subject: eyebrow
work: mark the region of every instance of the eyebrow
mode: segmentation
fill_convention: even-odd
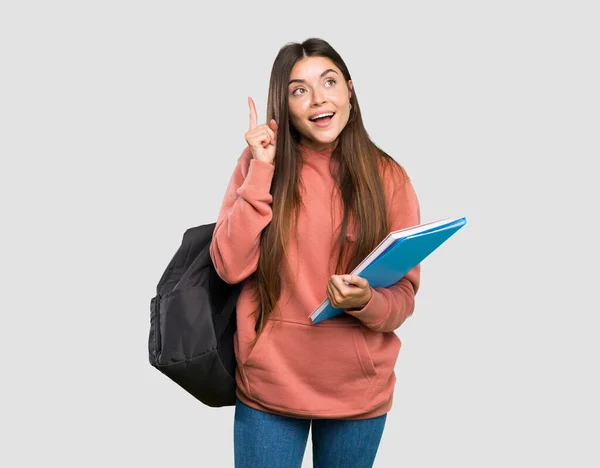
[[[332,72],[338,74],[335,70],[331,69],[326,69],[320,76],[320,78],[324,77],[327,73]],[[301,79],[293,79],[289,81],[288,86],[293,83],[296,82],[301,83],[305,83],[305,80]]]

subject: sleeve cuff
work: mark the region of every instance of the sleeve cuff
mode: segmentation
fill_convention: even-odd
[[[260,160],[252,159],[249,165],[248,172],[243,182],[237,191],[237,193],[247,199],[252,199],[256,198],[261,200],[266,197],[271,201],[270,190],[274,172],[274,165]]]
[[[360,309],[346,309],[345,312],[356,317],[357,318],[366,323],[371,323],[375,325],[381,322],[386,317],[381,315],[387,313],[388,304],[384,294],[376,289],[371,287],[371,297],[367,304]]]
[[[247,176],[245,180],[251,180],[253,184],[268,183],[270,184],[274,173],[274,165],[270,163],[259,160],[253,158],[250,162]]]

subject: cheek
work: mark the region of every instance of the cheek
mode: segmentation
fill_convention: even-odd
[[[301,121],[295,117],[291,115],[290,116],[290,123],[293,128],[302,133],[304,130]]]
[[[337,106],[344,109],[349,106],[350,100],[346,97],[348,96],[344,95],[338,94],[335,99],[336,106]]]
[[[289,116],[292,123],[296,124],[300,122],[299,114],[300,114],[299,110],[297,105],[293,105],[289,104]]]

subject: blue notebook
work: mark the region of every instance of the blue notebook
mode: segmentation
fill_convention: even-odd
[[[362,277],[368,280],[371,287],[388,287],[396,283],[462,227],[466,224],[466,218],[449,218],[415,226],[390,233],[350,274]],[[312,325],[345,312],[343,308],[334,308],[326,298],[310,316]]]

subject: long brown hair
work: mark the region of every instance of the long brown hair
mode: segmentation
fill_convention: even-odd
[[[273,118],[278,124],[278,130],[274,173],[271,186],[273,216],[271,221],[262,232],[260,240],[260,253],[257,270],[250,278],[253,282],[257,308],[254,315],[258,320],[257,339],[275,308],[281,292],[281,266],[287,264],[287,249],[289,234],[295,231],[297,215],[301,205],[300,184],[300,173],[302,166],[302,157],[299,147],[300,135],[290,122],[288,100],[288,82],[292,69],[296,62],[305,57],[325,57],[331,60],[341,71],[347,84],[351,77],[346,64],[328,42],[318,38],[311,38],[301,43],[289,43],[280,49],[272,68],[269,87],[266,122]],[[331,155],[331,170],[343,207],[343,217],[336,243],[337,251],[331,252],[337,256],[335,275],[349,273],[389,233],[382,170],[389,168],[397,171],[406,179],[406,174],[400,165],[372,142],[363,124],[355,86],[350,98],[351,108],[349,121],[338,137],[338,143]],[[344,242],[351,221],[356,229],[356,239],[350,252]]]

